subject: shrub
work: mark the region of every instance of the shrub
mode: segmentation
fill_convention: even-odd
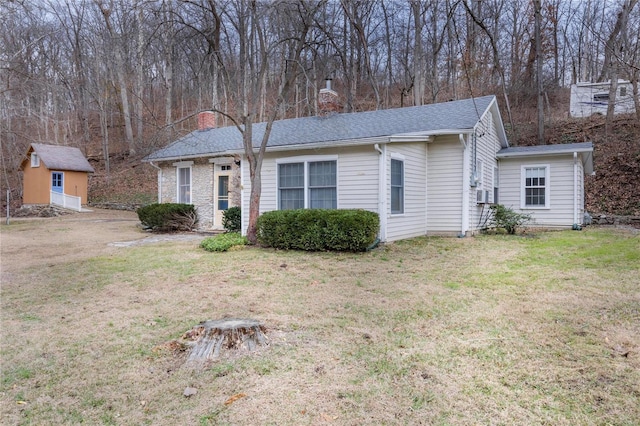
[[[139,208],[137,212],[140,222],[147,228],[155,232],[163,232],[190,231],[194,230],[198,222],[198,217],[197,212],[194,206],[190,204],[164,203],[155,203]]]
[[[298,209],[266,212],[258,218],[257,227],[258,243],[280,249],[289,249],[313,251],[364,251],[375,242],[379,226],[379,218],[377,214],[366,210],[353,210]]]
[[[489,224],[493,227],[505,229],[508,234],[515,234],[517,229],[531,220],[531,214],[526,214],[518,213],[511,209],[499,204],[490,206],[492,212],[492,216]]]
[[[231,232],[229,233],[221,234],[213,237],[209,237],[205,239],[201,242],[200,247],[208,251],[213,252],[223,252],[229,250],[231,247],[245,245],[248,243],[248,240],[240,234],[236,232]]]
[[[230,232],[241,232],[241,207],[231,207],[223,212],[223,218],[222,222],[224,229]]]

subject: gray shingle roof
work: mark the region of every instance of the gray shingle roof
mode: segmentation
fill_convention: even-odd
[[[562,153],[583,152],[588,152],[593,151],[593,144],[590,142],[585,142],[581,143],[558,144],[548,145],[522,146],[503,148],[497,153],[497,157],[523,156],[530,155],[558,154]]]
[[[522,146],[503,148],[495,155],[499,158],[544,156],[564,154],[583,153],[582,157],[582,161],[585,173],[590,174],[594,174],[593,153],[593,146],[592,142],[585,142],[581,143],[558,144],[548,145]]]
[[[46,166],[50,170],[93,172],[96,172],[79,149],[75,147],[62,146],[34,143],[30,145],[40,159]]]
[[[330,146],[341,141],[350,141],[408,133],[424,132],[430,134],[436,134],[441,131],[471,130],[494,100],[494,96],[446,102],[421,106],[364,112],[335,114],[325,117],[307,117],[274,121],[267,150],[296,145],[317,144]],[[201,131],[197,130],[146,157],[145,161],[186,158],[243,151],[241,132],[234,126]],[[253,146],[258,147],[265,130],[266,123],[255,123],[253,127]]]

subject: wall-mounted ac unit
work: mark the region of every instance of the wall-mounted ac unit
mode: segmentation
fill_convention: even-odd
[[[489,191],[487,190],[477,190],[476,193],[476,202],[479,204],[484,204],[489,203]]]

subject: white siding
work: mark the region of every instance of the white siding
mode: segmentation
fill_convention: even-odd
[[[573,223],[574,192],[573,156],[571,154],[562,156],[550,156],[500,160],[500,204],[510,208],[517,212],[531,214],[533,219],[529,226],[562,227],[571,227]],[[549,209],[521,209],[522,180],[521,178],[522,168],[537,165],[547,165],[551,168],[548,186]],[[579,192],[578,197],[579,204],[578,209],[582,213],[582,196]],[[578,191],[582,191],[582,179],[579,174]],[[581,222],[582,216],[577,219]]]
[[[388,208],[387,215],[387,241],[391,241],[425,235],[426,231],[426,173],[425,168],[427,160],[426,143],[395,143],[387,145],[387,156],[385,164],[387,172],[386,189],[387,204]],[[404,160],[404,213],[391,215],[390,210],[391,203],[390,196],[390,164],[392,158]]]
[[[316,156],[337,155],[337,196],[338,208],[345,209],[358,208],[378,212],[378,158],[380,154],[371,145],[362,147],[352,147],[282,152],[265,154],[261,173],[262,181],[260,208],[260,213],[277,210],[278,206],[277,189],[277,165],[276,160],[303,156],[308,159]],[[247,164],[243,164],[243,227],[248,223],[249,205],[249,198],[251,188]]]
[[[427,179],[427,233],[440,234],[453,234],[461,232],[462,220],[462,185],[463,147],[457,135],[437,137],[434,142],[428,144]]]
[[[497,152],[501,149],[501,145],[496,133],[495,122],[489,111],[483,118],[478,126],[476,141],[477,147],[477,159],[482,161],[483,167],[477,187],[470,187],[469,196],[469,231],[474,232],[482,228],[489,208],[489,204],[477,204],[477,190],[489,191],[489,200],[493,202],[493,170],[498,164],[496,157]],[[471,158],[468,166],[473,168],[473,158]],[[470,141],[468,149],[471,149],[471,136]]]

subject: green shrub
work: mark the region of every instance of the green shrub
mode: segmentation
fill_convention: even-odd
[[[313,251],[364,251],[374,243],[379,229],[379,218],[377,214],[366,210],[354,210],[298,209],[266,212],[258,218],[257,227],[258,242],[263,245],[281,249],[289,249]]]
[[[190,204],[164,203],[160,204],[156,203],[139,208],[137,211],[138,216],[143,226],[155,232],[163,232],[190,231],[194,230],[198,222],[198,217],[197,212],[194,206]]]
[[[201,242],[200,247],[208,251],[213,252],[223,252],[229,250],[231,247],[245,245],[248,243],[248,240],[240,234],[236,232],[231,232],[207,238]]]
[[[517,229],[531,220],[531,215],[529,214],[518,213],[511,209],[499,204],[490,206],[492,212],[492,216],[490,222],[490,226],[503,229],[509,234],[515,234]]]
[[[222,222],[224,229],[230,232],[241,232],[241,207],[231,207],[223,212],[223,218]]]

